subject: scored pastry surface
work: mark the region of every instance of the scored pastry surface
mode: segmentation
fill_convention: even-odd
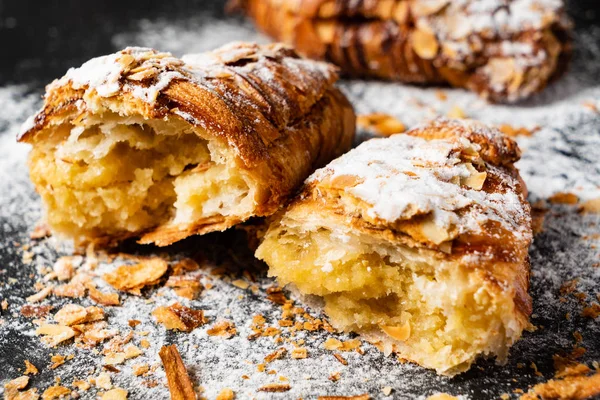
[[[312,171],[350,148],[354,132],[354,113],[346,98],[333,85],[338,76],[332,65],[300,58],[292,49],[280,44],[261,46],[249,43],[235,43],[214,51],[179,58],[147,48],[129,48],[113,54],[93,59],[48,85],[43,108],[24,124],[19,140],[33,144],[30,162],[31,177],[46,206],[48,222],[53,230],[79,241],[114,242],[129,237],[140,237],[140,242],[166,245],[191,235],[225,229],[252,216],[264,216],[275,212],[293,191]]]
[[[256,23],[258,27],[274,38],[292,44],[301,52],[312,58],[326,59],[340,66],[347,75],[362,77],[368,76],[417,83],[448,83],[454,86],[467,88],[493,101],[516,101],[541,90],[551,81],[559,77],[566,70],[571,52],[570,23],[561,0],[463,0],[459,1],[441,0],[370,0],[364,1],[328,0],[237,0],[232,2],[247,13]]]
[[[335,328],[346,331],[356,331],[388,352],[395,351],[399,356],[449,375],[465,371],[479,355],[496,355],[501,362],[527,325],[530,313],[528,248],[532,238],[530,208],[526,200],[526,189],[513,165],[521,153],[515,143],[495,130],[473,121],[439,119],[422,127],[384,139],[371,139],[308,177],[302,191],[285,210],[273,217],[256,255],[269,265],[269,272],[283,284],[290,285],[304,295],[319,299]]]

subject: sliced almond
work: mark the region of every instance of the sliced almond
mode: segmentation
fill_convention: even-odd
[[[291,356],[294,359],[303,359],[307,358],[308,354],[308,352],[306,348],[302,347],[298,348],[292,349]]]
[[[481,190],[484,184],[488,174],[484,171],[480,172],[475,169],[471,163],[466,163],[465,165],[468,170],[470,174],[468,177],[461,179],[461,184],[476,190]]]
[[[51,347],[53,347],[62,342],[70,339],[75,336],[75,331],[71,327],[53,324],[41,324],[36,330],[36,335],[43,335],[42,341]]]
[[[421,223],[420,228],[421,228],[421,232],[428,240],[437,245],[452,239],[449,231],[437,225],[433,219],[427,219]]]
[[[43,392],[42,396],[42,400],[50,400],[59,399],[59,398],[68,396],[71,392],[71,390],[63,386],[57,385],[48,388]]]
[[[435,34],[429,31],[422,29],[416,29],[411,36],[411,44],[413,49],[417,55],[423,59],[428,60],[435,58],[438,53],[439,49],[439,45],[437,40]]]
[[[221,336],[219,337],[229,338],[233,336],[237,333],[237,329],[235,328],[235,324],[230,321],[225,320],[215,323],[211,328],[206,331],[209,336]]]
[[[159,307],[152,312],[152,314],[156,319],[160,323],[170,330],[177,330],[187,332],[191,332],[191,331],[207,322],[203,310],[197,310],[186,307],[178,303],[177,303],[164,307]]]
[[[235,398],[235,394],[232,389],[228,388],[225,388],[217,395],[216,400],[234,400]]]
[[[122,266],[110,273],[105,274],[103,278],[112,286],[119,290],[130,292],[140,296],[140,289],[148,285],[155,284],[166,272],[168,268],[167,262],[161,258],[155,257],[131,266]]]
[[[128,391],[124,389],[120,388],[115,388],[106,392],[101,396],[101,400],[123,400],[127,399],[128,393]]]

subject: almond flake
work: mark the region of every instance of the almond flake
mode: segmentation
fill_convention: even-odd
[[[72,382],[72,386],[76,388],[81,391],[85,391],[89,390],[91,386],[89,382],[82,380],[76,380]]]
[[[67,326],[63,326],[54,324],[41,324],[36,330],[36,335],[45,335],[42,339],[45,343],[51,347],[53,347],[62,342],[72,338],[75,336],[75,331],[71,328]]]
[[[268,355],[264,358],[265,363],[269,363],[277,359],[279,359],[283,357],[287,352],[287,350],[285,348],[281,347],[274,352]]]
[[[54,320],[61,325],[69,326],[84,323],[96,321],[104,319],[104,311],[100,308],[91,306],[86,308],[75,304],[66,305],[54,315]]]
[[[139,376],[144,374],[149,371],[150,367],[146,364],[137,364],[132,367],[133,372],[135,376]]]
[[[65,363],[66,357],[62,355],[57,354],[52,356],[51,357],[51,362],[53,363],[50,367],[51,369],[55,369],[61,365]]]
[[[65,397],[69,395],[71,392],[71,390],[63,386],[57,385],[48,388],[43,392],[42,396],[42,400],[50,400],[57,399],[61,397]]]
[[[600,214],[600,198],[595,198],[597,199],[591,199],[586,201],[581,204],[579,210],[584,213],[596,213]]]
[[[115,388],[106,392],[101,396],[101,400],[123,400],[127,399],[128,393],[128,391],[124,389],[120,388]]]
[[[88,297],[95,302],[99,304],[110,306],[116,306],[120,305],[120,301],[118,293],[106,293],[102,292],[96,288],[94,284],[90,282],[84,286],[88,289]]]
[[[357,125],[362,128],[371,131],[380,136],[387,137],[398,133],[402,133],[406,131],[406,126],[399,120],[391,115],[383,113],[373,113],[371,114],[361,115],[357,116]],[[353,177],[355,181],[359,178]]]
[[[130,266],[124,266],[118,267],[115,271],[108,273],[103,276],[104,280],[112,286],[119,290],[129,292],[136,295],[141,295],[140,290],[145,286],[154,284],[164,275],[168,268],[167,262],[160,258],[155,257],[143,261],[138,264]]]
[[[428,60],[435,58],[437,54],[439,49],[439,45],[435,35],[428,31],[421,29],[416,29],[411,36],[411,44],[413,49],[417,55],[423,59]]]
[[[333,355],[340,363],[344,365],[348,365],[348,361],[342,356],[338,353],[334,353]]]
[[[101,372],[94,380],[94,383],[96,387],[106,390],[111,390],[112,386],[111,378],[109,374],[105,372]]]
[[[566,204],[571,205],[579,203],[579,199],[575,194],[566,192],[558,192],[548,198],[548,201],[553,204]]]
[[[232,284],[237,287],[244,290],[248,288],[249,287],[249,283],[244,280],[240,279],[239,279],[232,281]]]
[[[16,378],[6,383],[4,386],[7,390],[12,389],[18,390],[23,389],[28,385],[29,381],[29,377],[27,376],[23,376]]]
[[[295,359],[303,359],[307,358],[308,354],[307,349],[302,347],[303,348],[297,348],[293,349],[291,353],[291,357]]]
[[[74,269],[72,261],[72,257],[67,256],[63,256],[56,261],[53,266],[53,270],[56,276],[59,281],[66,281],[72,278],[74,274]]]
[[[235,394],[232,389],[228,388],[225,388],[217,395],[216,400],[234,400],[235,396]]]
[[[215,323],[211,328],[206,331],[209,336],[218,336],[226,338],[230,338],[236,334],[237,330],[233,322],[225,320]]]
[[[197,310],[189,308],[178,303],[167,306],[159,307],[152,312],[152,316],[154,316],[158,322],[164,325],[166,329],[173,330],[177,330],[187,332],[191,332],[191,331],[207,322],[203,310]]]
[[[28,374],[37,375],[39,371],[38,370],[29,360],[25,360],[24,362],[25,364],[25,368],[24,375],[30,375]]]

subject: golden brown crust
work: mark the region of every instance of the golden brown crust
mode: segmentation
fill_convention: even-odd
[[[263,216],[274,213],[310,172],[349,149],[354,135],[354,113],[348,101],[333,85],[337,78],[336,70],[330,65],[301,59],[293,50],[279,44],[265,45],[237,43],[206,54],[186,56],[181,60],[149,49],[129,48],[118,53],[91,61],[48,86],[43,109],[26,126],[18,140],[36,145],[36,137],[43,129],[109,110],[123,117],[134,116],[146,119],[177,119],[186,121],[210,140],[215,140],[227,147],[236,164],[258,183],[257,205],[249,215],[217,216],[179,226],[169,225],[150,230],[140,239],[144,243],[168,244],[192,234],[223,230],[254,215]],[[92,238],[98,242],[116,241],[143,233],[135,232],[116,236]]]
[[[301,52],[312,58],[328,60],[338,65],[350,76],[383,78],[406,82],[435,84],[444,83],[469,89],[493,101],[514,101],[539,91],[565,71],[571,54],[570,24],[562,7],[557,7],[556,3],[542,0],[532,0],[524,6],[513,1],[498,1],[485,7],[476,7],[475,1],[456,3],[445,0],[425,2],[410,0],[363,1],[353,2],[342,0],[235,0],[235,5],[243,10],[256,22],[257,26],[276,39],[292,44]]]

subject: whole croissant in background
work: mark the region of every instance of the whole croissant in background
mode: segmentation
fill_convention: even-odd
[[[144,48],[129,48],[111,55],[93,59],[48,86],[42,110],[25,124],[19,140],[33,145],[29,162],[31,179],[45,203],[47,220],[52,230],[77,242],[116,242],[129,237],[139,237],[141,243],[166,245],[191,235],[223,230],[254,216],[267,216],[278,210],[301,182],[313,171],[350,149],[355,129],[355,115],[348,101],[333,85],[338,78],[334,66],[300,58],[293,50],[278,44],[263,46],[244,43],[235,43],[212,52],[175,58],[170,54]]]
[[[474,91],[484,98],[497,102],[514,102],[540,91],[550,82],[564,74],[571,54],[570,23],[561,0],[495,0],[487,1],[467,0],[461,1],[437,0],[233,0],[229,7],[243,9],[263,31],[278,40],[294,45],[298,51],[312,58],[328,60],[340,66],[345,74],[352,77],[371,77],[423,84],[448,84]]]

